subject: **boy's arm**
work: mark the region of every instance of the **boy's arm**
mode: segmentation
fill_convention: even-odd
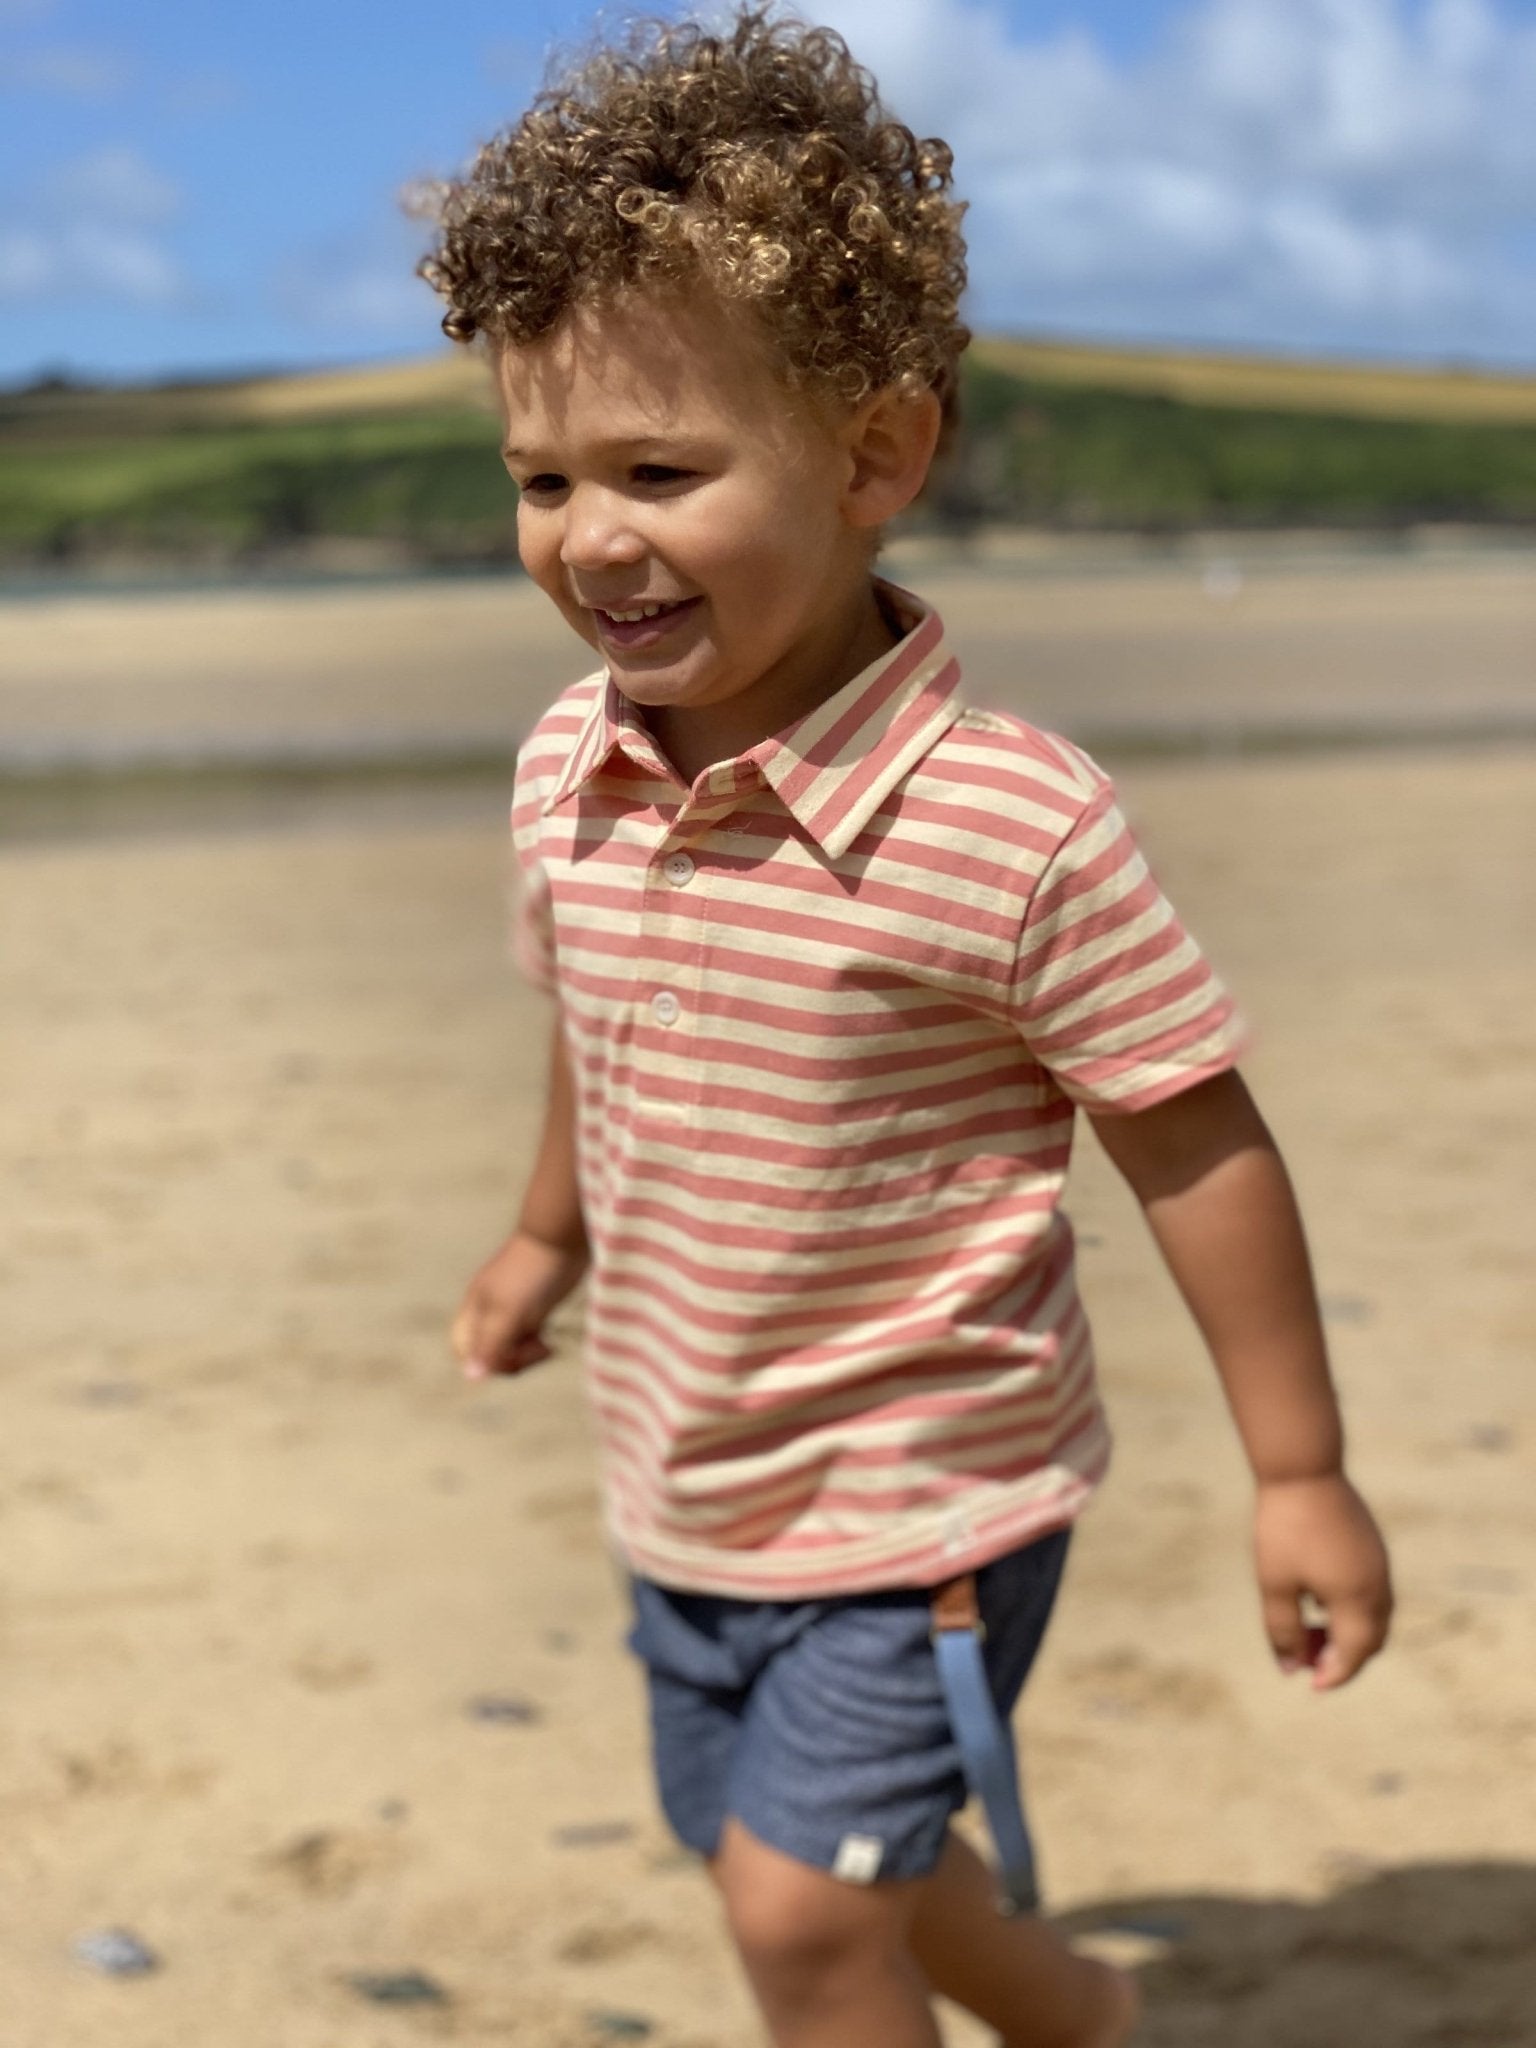
[[[1211,1351],[1257,1485],[1255,1544],[1266,1629],[1283,1670],[1313,1664],[1315,1686],[1325,1690],[1346,1682],[1385,1641],[1392,1605],[1389,1562],[1374,1521],[1344,1474],[1343,1435],[1302,1226],[1284,1163],[1246,1087],[1236,1074],[1227,1072],[1145,1111],[1092,1118],[1101,1142],[1143,1206],[1158,1246]],[[1328,1614],[1327,1641],[1310,1639],[1301,1605],[1304,1595],[1315,1599]]]
[[[558,1011],[552,1036],[545,1121],[518,1221],[512,1234],[471,1279],[452,1328],[452,1347],[470,1378],[519,1372],[551,1355],[541,1333],[545,1317],[578,1285],[590,1258],[577,1181],[575,1088]]]

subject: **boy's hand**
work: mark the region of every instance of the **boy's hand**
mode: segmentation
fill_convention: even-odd
[[[578,1284],[589,1260],[586,1251],[561,1250],[523,1232],[515,1232],[472,1277],[452,1326],[451,1343],[468,1379],[516,1374],[548,1358],[552,1354],[541,1333],[544,1319]]]
[[[1314,1690],[1329,1690],[1345,1684],[1385,1643],[1394,1602],[1385,1544],[1368,1509],[1342,1473],[1319,1478],[1261,1482],[1256,1503],[1255,1554],[1266,1630],[1282,1670],[1288,1673],[1310,1665]],[[1327,1628],[1308,1627],[1301,1604],[1308,1597],[1325,1611]]]

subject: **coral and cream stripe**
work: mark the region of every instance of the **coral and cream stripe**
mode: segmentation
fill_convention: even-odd
[[[578,1158],[593,1261],[586,1301],[586,1364],[610,1529],[630,1568],[667,1585],[773,1599],[937,1582],[1071,1520],[1101,1476],[1109,1447],[1061,1198],[1075,1109],[1133,1113],[1232,1065],[1241,1042],[1231,1003],[1150,875],[1102,773],[1080,750],[1014,717],[967,706],[938,615],[887,585],[911,627],[895,650],[786,731],[683,784],[609,677],[598,673],[564,691],[520,749],[511,815],[520,882],[514,942],[525,972],[557,997],[578,1091]]]

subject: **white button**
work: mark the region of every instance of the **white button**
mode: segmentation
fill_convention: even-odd
[[[671,1026],[677,1022],[681,1014],[681,1007],[678,997],[669,990],[662,990],[653,995],[650,1006],[653,1016],[657,1022],[665,1026]]]
[[[676,886],[685,886],[695,874],[695,863],[687,853],[678,852],[669,856],[663,863],[663,871],[669,881]]]

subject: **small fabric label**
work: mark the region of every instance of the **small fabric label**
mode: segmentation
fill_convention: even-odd
[[[883,1856],[884,1843],[881,1838],[851,1833],[842,1838],[833,1867],[833,1875],[842,1880],[859,1884],[870,1884],[877,1878]]]

